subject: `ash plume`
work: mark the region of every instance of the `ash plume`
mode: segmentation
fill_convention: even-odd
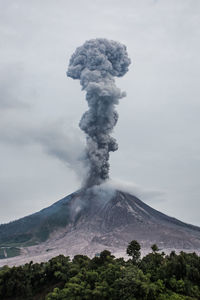
[[[86,158],[89,168],[89,173],[86,180],[86,185],[87,187],[100,184],[104,181],[109,178],[109,152],[118,150],[118,145],[116,141],[110,134],[112,131],[118,120],[118,114],[115,109],[115,105],[119,104],[119,99],[123,98],[126,94],[116,87],[114,77],[121,77],[126,73],[131,62],[126,51],[126,46],[115,41],[104,39],[93,39],[85,42],[82,46],[77,48],[70,60],[67,75],[68,76],[74,79],[79,79],[82,89],[86,91],[86,99],[88,103],[89,110],[84,113],[78,126],[87,134]]]

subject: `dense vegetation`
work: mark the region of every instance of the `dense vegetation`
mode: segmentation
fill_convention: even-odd
[[[71,262],[68,256],[59,255],[48,262],[39,264],[31,262],[22,266],[9,268],[7,265],[0,269],[0,300],[9,299],[29,299],[62,300],[66,299],[75,300],[93,299],[98,300],[132,300],[136,299],[159,300],[189,300],[200,299],[200,258],[197,254],[193,253],[188,254],[183,252],[179,254],[172,252],[166,256],[164,252],[160,253],[156,245],[152,245],[152,252],[141,259],[140,254],[140,246],[136,241],[132,241],[128,246],[127,253],[131,258],[126,261],[122,258],[115,258],[109,251],[105,250],[98,255],[91,259],[86,256],[80,255],[76,255]]]

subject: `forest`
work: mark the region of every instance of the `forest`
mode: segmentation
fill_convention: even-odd
[[[133,240],[127,247],[128,260],[121,258],[116,258],[106,249],[92,258],[82,255],[76,255],[71,261],[69,257],[61,255],[53,258],[47,262],[39,263],[35,263],[31,262],[21,266],[15,267],[11,267],[5,266],[0,269],[0,299],[21,300],[65,300],[91,300],[144,300],[191,300],[200,299],[200,257],[195,253],[189,253],[181,252],[177,254],[173,251],[167,255],[159,250],[156,244],[151,246],[152,251],[141,259],[141,246],[137,241]]]

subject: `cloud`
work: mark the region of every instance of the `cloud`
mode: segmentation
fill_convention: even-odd
[[[84,148],[85,146],[84,141],[78,131],[73,126],[67,125],[62,120],[58,120],[54,122],[49,122],[41,123],[37,125],[30,122],[28,123],[25,121],[17,122],[14,124],[10,124],[2,121],[0,129],[0,143],[9,144],[14,144],[20,146],[27,146],[40,145],[47,154],[56,158],[63,162],[70,168],[75,172],[79,179],[83,180],[82,179],[87,171],[87,169],[84,165]]]
[[[131,194],[137,197],[141,200],[151,203],[164,201],[165,195],[166,197],[166,192],[158,189],[150,188],[145,188],[133,182],[129,182],[121,180],[113,179],[111,179],[106,182],[104,186],[113,189],[120,190]]]
[[[115,194],[117,190],[132,194],[133,195],[143,201],[149,203],[159,203],[165,200],[166,194],[166,192],[158,189],[148,188],[143,187],[133,182],[129,182],[116,179],[109,179],[99,185],[95,185],[88,189],[89,194],[92,191],[96,196],[100,195],[99,196],[100,199],[105,200],[105,202],[109,201]]]
[[[58,159],[66,164],[70,168],[74,171],[80,180],[82,181],[84,176],[86,175],[87,169],[85,165],[84,166],[85,153],[84,149],[85,145],[84,141],[78,131],[78,130],[71,126],[65,126],[64,122],[60,121],[56,121],[58,122],[48,124],[36,130],[32,130],[30,139],[32,143],[33,142],[40,144],[43,148],[46,153]]]
[[[23,85],[24,79],[23,79],[25,75],[24,74],[23,69],[21,64],[13,64],[15,65],[7,64],[1,64],[0,79],[0,110],[15,109],[29,108],[30,106],[31,105],[23,100],[27,97],[24,95],[25,88]]]

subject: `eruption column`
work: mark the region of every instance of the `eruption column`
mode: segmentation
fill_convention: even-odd
[[[118,150],[118,145],[115,139],[110,136],[111,133],[118,120],[118,114],[115,109],[115,105],[119,103],[119,99],[127,95],[115,86],[114,76],[121,77],[128,71],[128,67],[130,63],[125,46],[117,42],[104,39],[92,39],[84,43],[83,46],[77,48],[70,60],[67,75],[68,76],[74,79],[79,79],[82,86],[82,89],[86,91],[86,99],[88,103],[89,110],[84,113],[79,124],[80,128],[86,133],[87,137],[86,157],[89,165],[89,173],[85,183],[87,187],[100,183],[109,178],[109,152]]]

